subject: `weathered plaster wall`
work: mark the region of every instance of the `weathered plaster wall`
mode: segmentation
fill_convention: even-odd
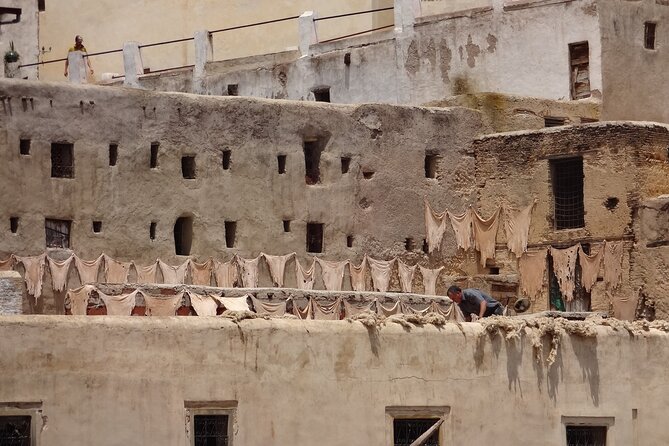
[[[564,118],[566,125],[585,123],[592,120],[599,121],[601,104],[599,100],[560,101],[493,93],[476,93],[455,96],[431,102],[423,105],[433,107],[446,107],[461,106],[481,111],[485,123],[496,132],[504,132],[524,130],[538,130],[546,127],[545,117]]]
[[[667,2],[652,0],[608,0],[598,2],[599,17],[602,39],[602,70],[604,81],[602,118],[606,120],[632,120],[669,122],[669,115],[665,106],[669,98],[669,93],[663,88],[657,87],[666,83],[666,61],[669,56],[669,30],[666,25],[669,20],[669,6]],[[656,22],[656,49],[644,48],[644,22]]]
[[[4,53],[10,49],[10,42],[14,42],[15,50],[20,54],[20,63],[31,63],[36,62],[39,52],[38,32],[39,20],[37,5],[37,1],[15,0],[4,0],[1,6],[8,7],[14,7],[22,9],[21,19],[19,23],[13,24],[0,25],[0,56],[3,56],[2,63],[3,68],[0,77],[4,77]],[[17,78],[37,79],[37,67],[27,67],[19,70]],[[1,20],[13,20],[15,15],[4,15]]]
[[[527,335],[516,342],[477,336],[483,331],[479,324],[405,329],[394,323],[372,332],[359,323],[275,320],[242,321],[239,325],[216,318],[157,318],[13,316],[0,318],[0,367],[0,402],[37,402],[47,427],[39,432],[39,445],[94,444],[101,446],[123,444],[164,445],[186,445],[185,403],[237,401],[233,444],[320,444],[325,446],[347,444],[391,444],[392,436],[385,410],[390,406],[447,406],[448,415],[441,430],[442,444],[563,444],[566,432],[562,417],[613,417],[606,443],[620,445],[669,443],[669,432],[656,419],[669,402],[666,373],[668,335],[652,330],[637,338],[599,326],[596,339],[563,335],[556,363],[551,368],[536,363]]]
[[[222,260],[236,253],[248,258],[262,251],[272,254],[295,252],[306,266],[306,223],[325,223],[324,258],[359,261],[365,252],[379,259],[399,256],[407,262],[433,266],[450,261],[456,250],[452,240],[446,243],[441,253],[428,258],[421,249],[424,236],[423,199],[425,195],[436,207],[460,208],[475,199],[475,187],[459,182],[459,173],[474,170],[474,157],[465,155],[474,137],[482,130],[479,112],[461,108],[432,110],[424,108],[379,105],[349,106],[153,93],[130,89],[5,81],[0,84],[0,96],[7,96],[0,118],[0,143],[2,182],[18,192],[0,197],[0,220],[7,222],[11,216],[19,217],[18,234],[10,234],[8,223],[0,238],[0,252],[32,255],[45,251],[44,218],[72,219],[71,248],[87,260],[103,252],[123,260],[133,259],[144,266],[158,257],[174,265],[186,259],[175,255],[173,229],[177,217],[188,215],[194,217],[194,235],[191,255],[203,260],[210,255]],[[74,142],[75,179],[50,178],[50,143],[56,141]],[[327,141],[320,162],[321,184],[306,185],[303,139],[322,137]],[[438,179],[425,178],[424,157],[427,150],[442,156]],[[181,155],[195,155],[197,179],[185,180],[181,172]],[[225,220],[237,222],[235,248],[225,248]],[[157,169],[149,169],[150,146],[153,141],[160,142]],[[118,165],[108,166],[108,144],[118,143]],[[31,139],[31,155],[19,155],[19,139]],[[231,169],[222,169],[221,152],[231,149]],[[286,174],[278,174],[277,154],[287,155]],[[352,157],[349,173],[341,174],[341,156]],[[149,224],[157,221],[156,240],[149,239]],[[92,220],[102,221],[102,232],[93,234]],[[291,232],[283,232],[283,219],[291,220]],[[415,245],[407,252],[404,240],[412,237]],[[353,247],[347,248],[347,234],[354,236]],[[364,179],[363,172],[373,172],[371,179]]]
[[[599,24],[594,0],[575,0],[554,2],[534,2],[506,8],[501,2],[495,6],[420,18],[413,31],[395,35],[391,32],[384,32],[343,41],[312,46],[313,56],[280,61],[273,55],[207,64],[206,92],[216,95],[225,94],[227,84],[239,84],[239,94],[269,98],[313,100],[312,89],[329,86],[332,102],[347,103],[377,102],[407,104],[421,104],[454,95],[478,92],[496,92],[552,99],[570,99],[569,43],[590,42],[590,83],[595,95],[601,91],[601,78]],[[147,88],[163,88],[154,82],[141,82],[141,86]],[[346,53],[350,53],[350,65],[344,63]]]
[[[637,308],[637,298],[641,296],[643,300],[639,306],[639,312],[644,316],[653,316],[659,319],[669,319],[669,302],[665,299],[669,294],[669,280],[667,280],[666,273],[669,269],[669,196],[665,195],[660,197],[643,201],[638,211],[638,218],[635,228],[637,235],[636,248],[632,257],[632,279],[637,288],[641,290],[637,295],[630,295],[631,301],[626,303],[624,307],[629,313]]]
[[[668,128],[662,125],[619,123],[586,125],[530,132],[519,132],[488,136],[478,139],[474,145],[477,154],[476,169],[479,206],[490,214],[498,204],[507,204],[517,208],[528,205],[535,197],[538,201],[533,213],[529,237],[529,245],[567,247],[579,242],[591,243],[594,252],[603,240],[625,240],[622,286],[615,290],[606,290],[602,281],[593,286],[591,301],[593,310],[608,311],[613,304],[614,314],[621,315],[615,305],[620,300],[636,296],[643,281],[630,280],[630,255],[637,248],[634,244],[634,219],[642,199],[669,192],[669,156],[666,151],[669,140]],[[567,156],[583,156],[585,224],[583,229],[555,230],[550,160]],[[645,279],[649,282],[666,280],[666,271],[658,268]],[[546,273],[544,293],[534,310],[539,312],[548,301],[548,277]],[[516,260],[500,257],[501,272],[514,267]],[[604,203],[611,197],[619,200],[616,207],[609,210]],[[663,293],[652,293],[655,299],[665,299]],[[497,242],[505,243],[504,234],[500,231]]]

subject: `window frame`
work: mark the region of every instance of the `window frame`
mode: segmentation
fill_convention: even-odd
[[[418,419],[433,418],[438,419],[443,418],[444,421],[438,429],[438,442],[439,446],[443,446],[452,443],[452,439],[446,437],[452,430],[450,427],[450,406],[388,406],[385,408],[386,428],[386,436],[385,445],[394,446],[394,419]]]
[[[562,433],[562,446],[568,446],[567,439],[567,427],[571,426],[584,427],[606,427],[606,446],[614,446],[613,436],[615,421],[615,417],[599,416],[562,416],[561,422],[563,426]]]
[[[219,415],[228,417],[228,446],[233,446],[235,443],[235,438],[237,421],[236,417],[238,401],[216,401],[206,402],[186,401],[184,405],[186,425],[186,438],[188,446],[195,446],[195,416],[200,415]]]
[[[30,446],[38,446],[38,432],[40,432],[43,427],[42,403],[40,402],[14,402],[10,403],[0,403],[0,417],[8,416],[9,417],[14,417],[18,416],[22,417],[27,416],[31,417],[30,426]]]

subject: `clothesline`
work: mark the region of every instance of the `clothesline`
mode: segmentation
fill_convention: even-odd
[[[188,259],[180,265],[172,266],[159,259],[146,266],[139,265],[133,261],[125,262],[114,259],[104,253],[93,260],[84,260],[73,253],[66,260],[58,261],[43,254],[25,257],[12,254],[8,259],[0,262],[0,271],[23,266],[24,279],[29,293],[37,299],[41,296],[46,268],[50,271],[53,291],[67,290],[71,268],[75,271],[82,285],[101,282],[112,283],[128,283],[132,268],[136,273],[136,283],[185,284],[189,279],[192,284],[208,286],[213,282],[219,287],[229,288],[237,286],[257,289],[260,263],[261,258],[265,260],[274,286],[280,288],[284,285],[286,263],[295,256],[295,269],[296,285],[297,289],[310,290],[314,288],[317,263],[326,291],[342,291],[345,272],[348,266],[353,291],[367,291],[370,278],[372,286],[370,291],[387,292],[396,265],[402,293],[411,293],[416,270],[419,266],[425,293],[434,296],[438,278],[444,267],[432,269],[419,265],[408,266],[400,259],[380,260],[364,255],[360,264],[356,266],[350,260],[330,261],[314,256],[309,267],[304,267],[294,253],[280,256],[261,253],[251,260],[235,255],[225,263],[210,258],[200,264],[195,259]],[[103,280],[97,280],[102,273]]]
[[[221,310],[240,311],[250,311],[264,316],[275,317],[284,317],[290,314],[301,319],[332,320],[339,320],[365,313],[373,313],[383,317],[399,314],[412,314],[425,315],[429,313],[437,313],[449,320],[463,322],[464,318],[458,306],[452,303],[444,304],[436,301],[420,304],[409,303],[397,298],[390,305],[380,302],[378,298],[359,302],[340,297],[331,302],[325,303],[311,297],[307,299],[306,305],[302,308],[292,297],[276,302],[268,302],[249,295],[237,297],[227,297],[209,293],[198,293],[189,289],[184,289],[171,296],[154,296],[138,288],[129,293],[109,296],[94,285],[84,285],[76,289],[67,291],[65,305],[73,315],[87,315],[92,293],[97,293],[105,308],[107,315],[131,316],[137,307],[144,307],[144,314],[148,316],[175,316],[179,307],[191,307],[193,315],[202,316],[217,316]],[[290,302],[292,308],[287,307]]]

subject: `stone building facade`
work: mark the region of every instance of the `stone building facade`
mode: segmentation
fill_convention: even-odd
[[[330,260],[361,261],[364,254],[379,259],[399,258],[409,264],[444,268],[436,290],[441,295],[452,282],[479,286],[506,298],[518,295],[517,260],[507,253],[503,229],[498,231],[496,257],[481,265],[477,252],[458,250],[452,233],[448,231],[440,251],[425,253],[424,198],[437,210],[463,211],[470,205],[487,217],[499,206],[521,208],[536,200],[529,237],[530,247],[592,244],[594,249],[605,240],[625,242],[623,286],[613,291],[596,284],[584,308],[616,313],[616,297],[636,297],[642,284],[630,278],[630,257],[635,249],[639,202],[668,192],[667,127],[658,124],[606,123],[493,135],[479,112],[464,108],[423,108],[380,105],[341,105],[269,101],[247,98],[219,98],[100,87],[85,87],[5,81],[0,87],[4,100],[2,152],[6,159],[4,181],[21,193],[3,195],[2,218],[9,223],[2,239],[3,254],[36,255],[46,250],[45,227],[56,221],[68,225],[68,247],[84,259],[95,258],[103,252],[116,258],[147,264],[158,258],[175,265],[187,259],[230,258],[234,253],[250,259],[262,252],[279,255],[295,252],[304,265],[315,255]],[[575,229],[561,230],[553,217],[555,161],[567,158],[581,164],[583,224]],[[70,171],[54,173],[54,155],[63,149],[70,158]],[[544,293],[534,305],[534,311],[548,309],[549,278],[546,274]],[[259,286],[271,286],[269,274],[263,269]],[[391,278],[391,290],[400,290],[396,270]],[[294,286],[294,275],[288,274],[285,286]],[[414,288],[421,291],[422,283],[416,276]],[[634,318],[634,308],[623,317]]]

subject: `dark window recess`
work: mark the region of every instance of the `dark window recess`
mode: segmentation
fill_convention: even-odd
[[[656,31],[657,24],[652,22],[645,22],[644,27],[644,47],[647,49],[655,49]]]
[[[323,230],[324,224],[320,223],[307,223],[306,246],[307,252],[318,253],[323,253]]]
[[[109,145],[109,166],[114,166],[117,164],[118,152],[118,145],[114,143],[113,143]]]
[[[40,12],[44,12],[45,10],[45,1],[47,0],[39,0],[37,1],[38,7],[38,11]]]
[[[184,179],[196,179],[196,169],[195,156],[183,156],[181,160],[182,174]]]
[[[157,168],[158,164],[158,155],[159,145],[161,145],[157,142],[152,142],[150,148],[150,168]]]
[[[407,251],[411,251],[413,250],[415,246],[413,238],[409,238],[411,237],[405,239],[405,248]]]
[[[67,220],[45,219],[46,246],[52,248],[70,248],[70,241],[71,221]]]
[[[231,159],[231,151],[229,150],[223,150],[222,153],[222,166],[224,170],[226,170],[230,169]]]
[[[236,233],[237,221],[225,221],[224,225],[225,227],[225,232],[226,248],[233,248],[235,245],[236,237]]]
[[[13,233],[17,233],[18,229],[19,219],[18,217],[10,217],[10,231]]]
[[[52,143],[51,148],[51,177],[60,178],[74,178],[74,161],[73,144],[69,143]]]
[[[422,251],[426,254],[430,253],[429,252],[429,247],[426,239],[423,239],[422,247]]]
[[[575,158],[557,159],[550,161],[553,186],[555,227],[557,230],[566,229],[580,228],[585,226],[584,217],[583,176],[583,160],[580,156]]]
[[[498,267],[489,267],[489,274],[492,275],[499,275],[500,273],[500,268]]]
[[[350,168],[351,158],[349,157],[341,157],[341,173],[344,174],[348,173]]]
[[[306,184],[313,185],[320,182],[320,160],[323,149],[319,141],[315,140],[316,141],[304,141],[305,169],[305,178]]]
[[[566,118],[560,117],[544,117],[544,126],[547,127],[551,127],[564,126],[566,122]]]
[[[371,171],[363,171],[363,178],[368,180],[373,178],[375,172]]]
[[[150,230],[149,232],[150,240],[155,240],[156,236],[156,234],[157,222],[151,222],[150,225]]]
[[[571,89],[571,95],[572,99],[577,99],[586,98],[591,96],[589,74],[589,46],[588,42],[583,42],[569,45],[570,65],[571,75],[570,73]]]
[[[176,255],[190,255],[193,235],[193,217],[178,217],[174,226],[174,231],[175,251]]]
[[[346,52],[344,56],[344,63],[347,67],[348,66],[351,64],[351,54],[350,52]]]
[[[353,247],[354,237],[353,235],[348,235],[346,238],[346,244],[348,248],[352,248]]]
[[[393,442],[394,446],[409,446],[436,423],[439,419],[393,419]],[[438,429],[421,445],[426,446],[439,446],[439,431]]]
[[[31,446],[31,416],[0,416],[0,445],[23,446]]]
[[[29,139],[20,139],[20,155],[30,155],[31,140]]]
[[[285,155],[279,155],[277,156],[278,168],[278,173],[281,174],[285,174],[286,172],[286,162],[287,156]]]
[[[606,442],[607,426],[566,426],[567,446],[606,446]]]
[[[330,97],[330,90],[329,86],[324,88],[320,88],[313,91],[314,97],[315,97],[315,101],[320,102],[331,102]]]
[[[425,157],[424,167],[425,171],[425,178],[436,178],[437,175],[439,156],[435,154],[426,154]]]
[[[238,96],[239,92],[238,84],[228,84],[227,87],[227,94],[230,96]]]
[[[226,446],[229,444],[228,431],[228,415],[194,415],[194,446]]]
[[[283,228],[284,232],[291,232],[291,220],[283,220]]]
[[[92,225],[94,234],[95,233],[100,233],[102,229],[102,222],[100,221],[93,221]]]

